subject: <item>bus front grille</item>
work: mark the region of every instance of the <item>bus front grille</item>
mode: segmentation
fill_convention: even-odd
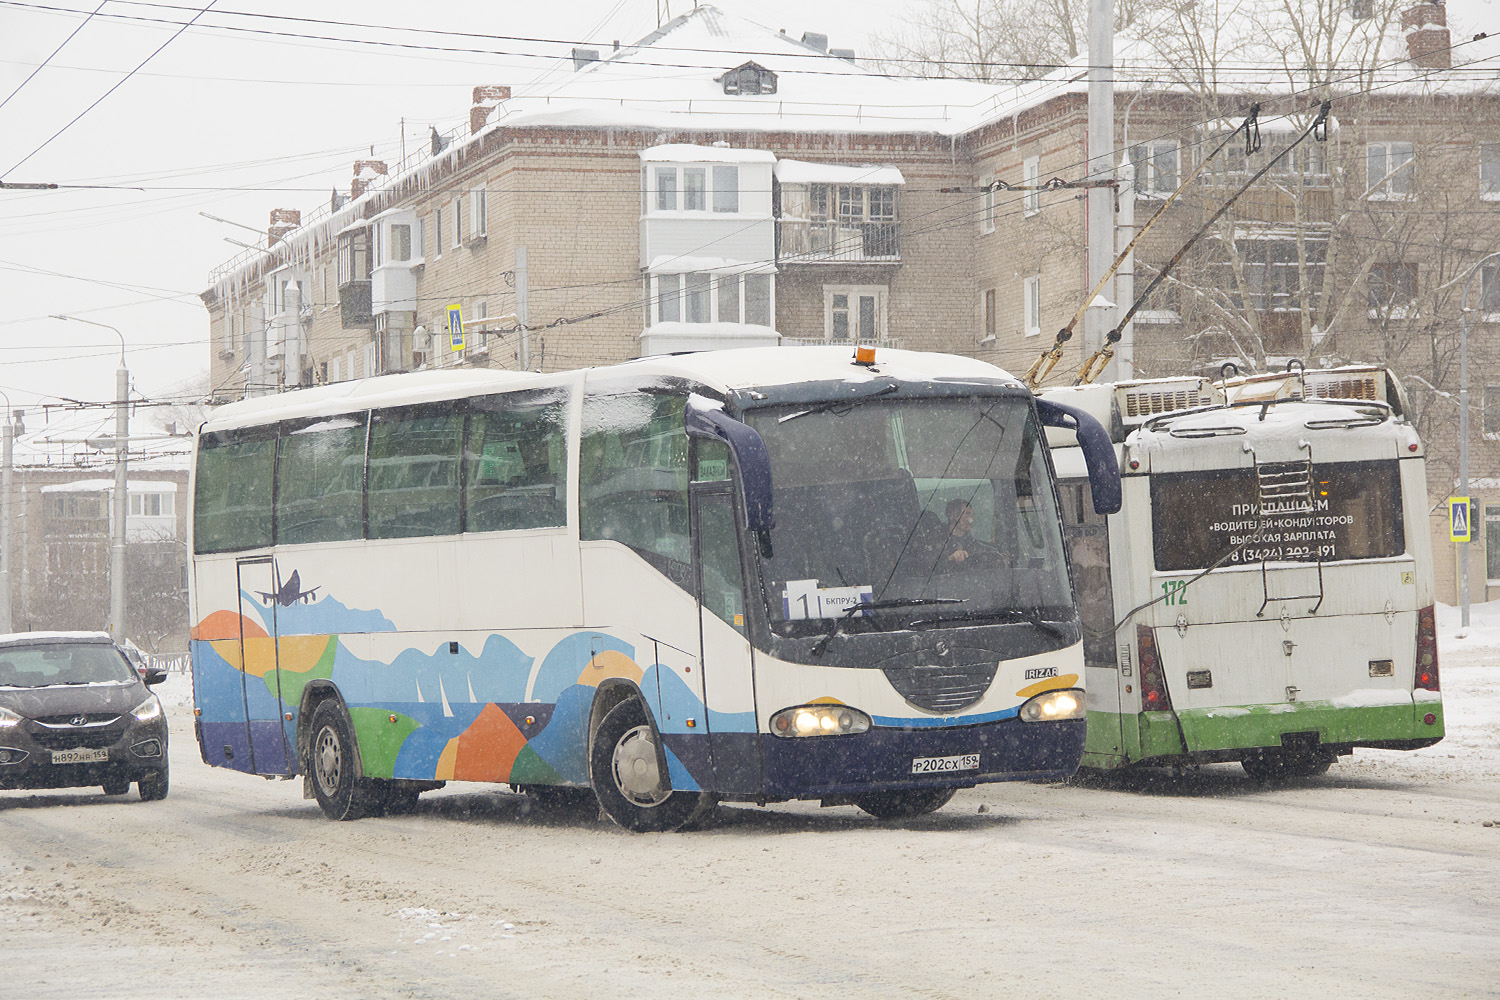
[[[971,664],[894,667],[884,668],[884,673],[896,690],[910,703],[929,712],[949,714],[959,711],[978,701],[991,684],[998,667],[998,661]]]

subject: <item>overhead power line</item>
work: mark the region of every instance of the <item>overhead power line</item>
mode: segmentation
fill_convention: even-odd
[[[51,61],[93,18],[110,0],[101,0],[100,4],[71,32],[64,39],[45,59],[0,102],[1,109],[44,68],[48,65]]]

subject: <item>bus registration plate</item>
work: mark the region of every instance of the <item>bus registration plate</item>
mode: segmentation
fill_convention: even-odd
[[[73,750],[52,751],[51,760],[53,764],[70,764],[106,761],[110,758],[107,749],[77,749]]]
[[[913,759],[911,773],[917,774],[972,770],[978,770],[980,762],[980,754],[966,754],[941,757],[921,757]]]

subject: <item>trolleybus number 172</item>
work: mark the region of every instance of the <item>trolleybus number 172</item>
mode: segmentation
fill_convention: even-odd
[[[954,756],[936,757],[921,757],[913,759],[911,773],[915,774],[952,771],[978,770],[980,761],[980,754],[967,754]]]

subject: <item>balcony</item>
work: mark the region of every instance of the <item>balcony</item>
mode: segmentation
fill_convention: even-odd
[[[900,264],[900,223],[892,221],[858,222],[818,221],[783,219],[778,221],[778,262],[784,264],[857,263]]]

